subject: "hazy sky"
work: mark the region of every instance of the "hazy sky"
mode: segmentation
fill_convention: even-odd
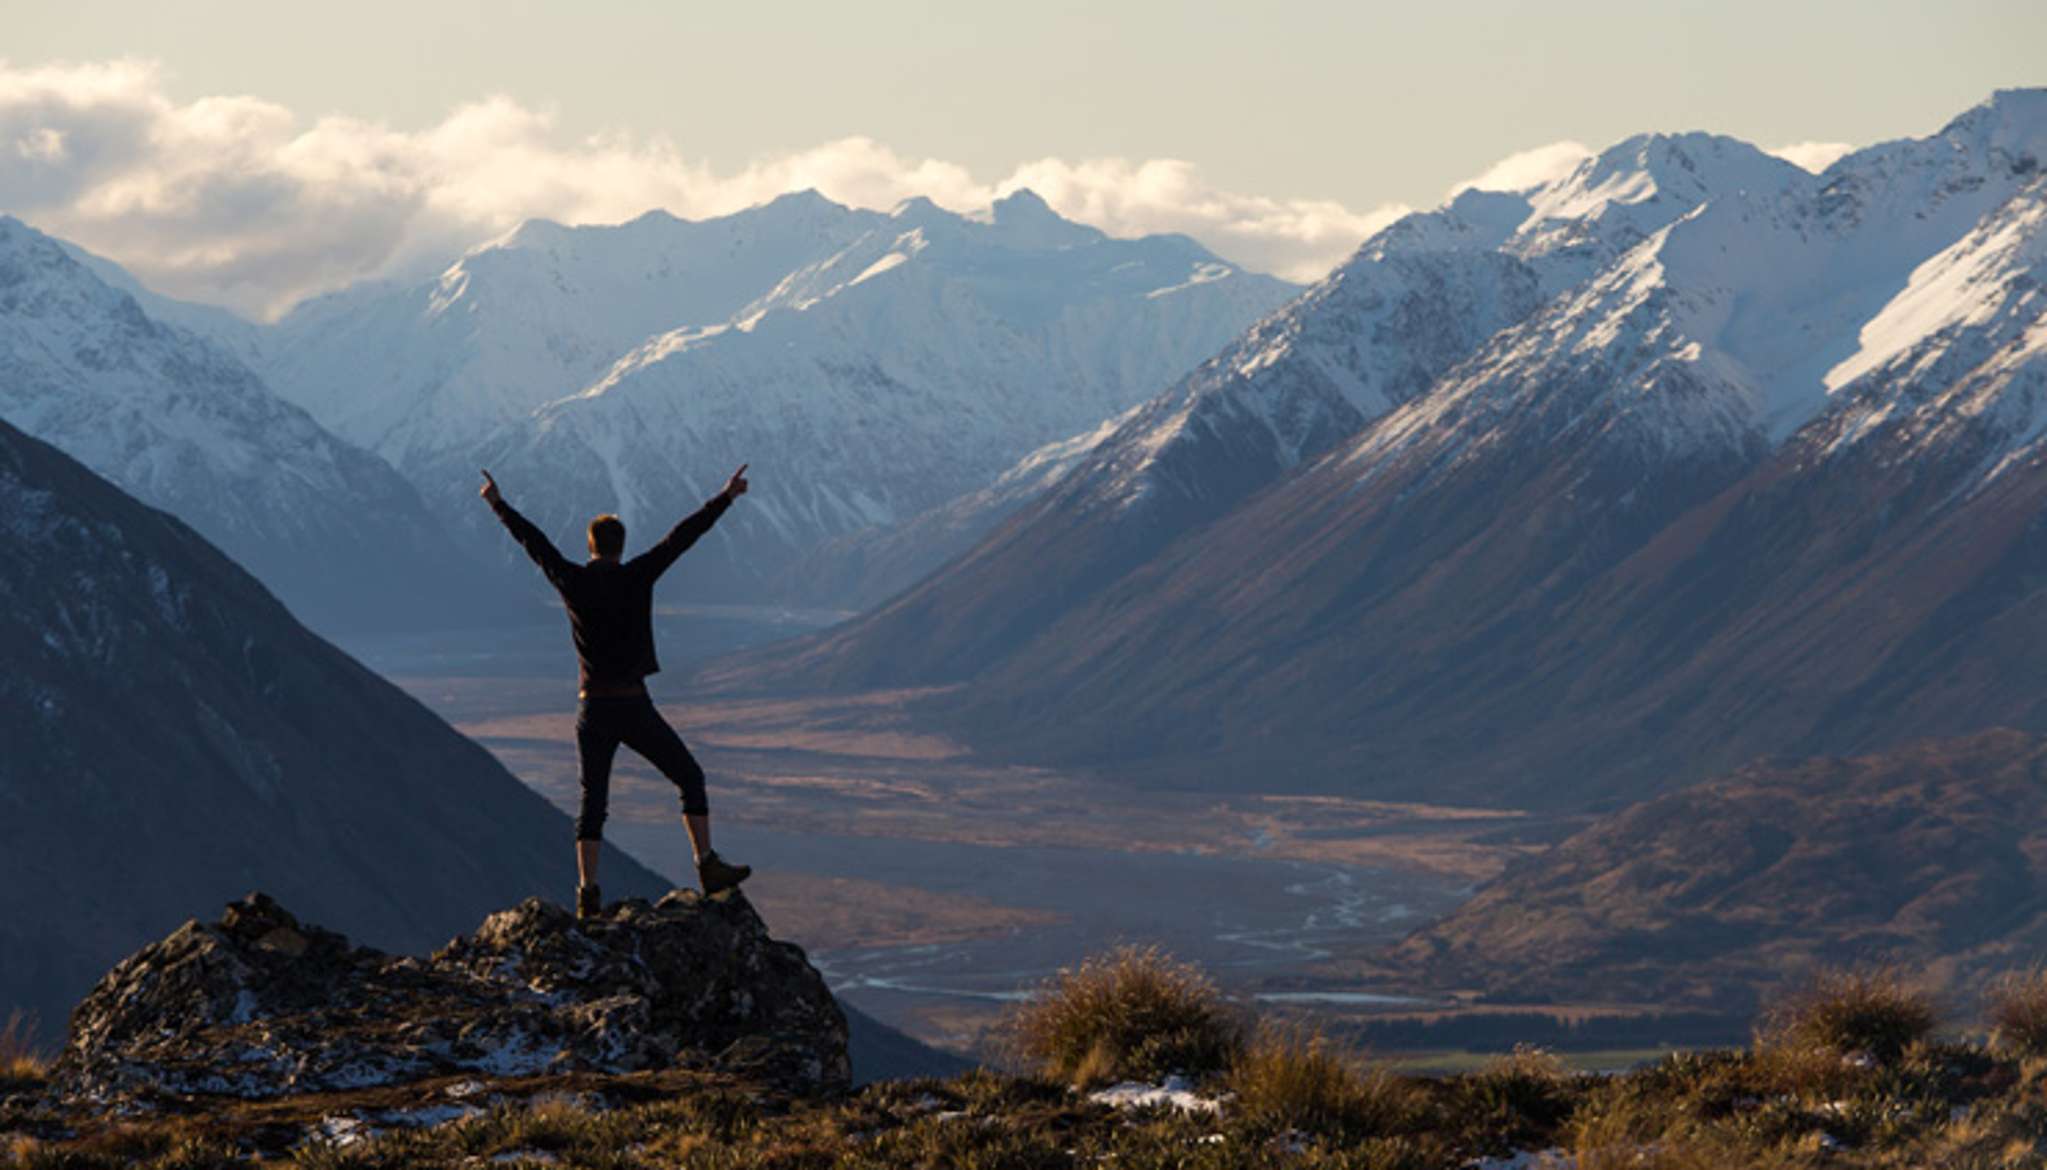
[[[188,288],[248,306],[336,281],[349,265],[336,241],[315,269],[285,280],[293,261],[236,267],[232,244],[186,248],[182,262],[140,241],[141,224],[107,227],[117,204],[133,214],[183,199],[258,198],[213,167],[203,179],[167,155],[166,137],[217,155],[232,135],[268,137],[236,166],[271,170],[268,185],[306,183],[302,156],[317,156],[338,182],[350,168],[399,166],[385,193],[432,209],[445,233],[464,216],[486,227],[518,213],[599,219],[616,209],[591,187],[610,182],[615,200],[658,199],[682,213],[723,210],[780,179],[828,176],[841,197],[882,198],[923,181],[951,206],[1020,180],[1063,188],[1054,206],[1116,230],[1186,229],[1234,258],[1301,277],[1341,256],[1392,207],[1429,205],[1501,157],[1563,139],[1598,147],[1641,130],[1711,129],[1770,147],[1805,142],[1856,144],[1930,132],[1998,87],[2047,84],[2047,4],[2037,0],[1780,0],[1226,4],[1143,0],[986,5],[888,0],[804,5],[676,0],[568,3],[364,0],[338,5],[218,0],[9,0],[0,96],[0,200],[32,222],[51,222],[156,275],[230,265]],[[122,106],[130,149],[149,142],[151,177],[113,194],[21,167],[76,167],[109,123],[106,102]],[[156,226],[200,233],[214,220],[196,212]],[[484,139],[517,150],[480,159]],[[471,158],[454,180],[442,159]]]

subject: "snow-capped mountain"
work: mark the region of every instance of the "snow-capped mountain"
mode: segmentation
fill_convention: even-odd
[[[521,421],[542,405],[584,389],[648,338],[677,327],[718,325],[774,291],[792,272],[844,248],[884,217],[839,206],[812,192],[801,192],[734,216],[691,223],[656,210],[617,226],[569,227],[536,219],[473,251],[430,282],[411,286],[371,282],[298,305],[266,333],[261,370],[275,387],[346,439],[376,451],[409,475],[443,455],[462,458],[495,429]]]
[[[2002,93],[1928,138],[1869,147],[1814,177],[1725,138],[1633,138],[1537,191],[1472,195],[1389,228],[1342,270],[1181,385],[1147,405],[1048,494],[920,586],[866,617],[789,649],[744,656],[710,677],[731,685],[890,685],[974,681],[934,702],[981,742],[1042,761],[1144,764],[1187,779],[1262,774],[1410,796],[1588,801],[1699,775],[1765,751],[1854,749],[1996,722],[2047,727],[2036,698],[2047,637],[2043,382],[2047,303],[2039,291],[2047,206],[2047,93]],[[1384,294],[1333,308],[1348,281],[1400,272],[1391,258],[1454,257],[1499,296],[1442,298],[1428,337],[1472,340],[1435,368],[1400,348]],[[1385,362],[1420,372],[1423,384],[1373,400]],[[1302,369],[1279,396],[1260,397],[1256,374],[1291,363]],[[1342,402],[1361,418],[1348,437],[1312,438]],[[1312,347],[1282,327],[1298,314],[1321,331]],[[1275,337],[1273,362],[1256,361],[1261,335]]]
[[[341,434],[386,454],[452,522],[504,549],[472,497],[477,467],[488,466],[523,509],[568,544],[591,515],[614,510],[637,532],[656,532],[709,495],[739,463],[752,464],[755,491],[698,553],[685,589],[752,599],[780,586],[788,567],[832,538],[896,523],[986,487],[1038,447],[1093,429],[1172,381],[1296,291],[1294,286],[1230,266],[1184,236],[1117,239],[1058,217],[1035,194],[1020,190],[975,219],[914,199],[885,214],[844,208],[808,192],[699,224],[654,213],[619,227],[567,228],[536,222],[468,255],[430,286],[360,289],[300,307],[273,328],[263,369],[279,388]]]
[[[275,396],[243,363],[197,335],[150,318],[131,296],[93,275],[64,245],[10,218],[0,217],[0,417],[68,452],[144,500],[176,514],[238,557],[315,625],[328,630],[426,626],[487,610],[506,599],[482,586],[479,570],[455,554],[443,529],[427,515],[414,489],[383,461],[328,434],[307,413]]]

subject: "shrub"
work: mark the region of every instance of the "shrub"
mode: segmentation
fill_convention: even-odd
[[[1765,1014],[1759,1047],[1776,1046],[1816,1049],[1842,1056],[1863,1053],[1884,1064],[1896,1061],[1910,1045],[1928,1038],[1939,1024],[1939,1013],[1931,994],[1892,968],[1869,971],[1821,971],[1805,985],[1791,992]]]
[[[1416,1118],[1424,1103],[1417,1086],[1381,1068],[1368,1068],[1356,1056],[1333,1047],[1322,1035],[1298,1026],[1267,1024],[1244,1046],[1229,1071],[1228,1086],[1236,1098],[1231,1110],[1254,1126],[1340,1134],[1353,1138],[1397,1131]]]
[[[1992,1042],[1997,1047],[2025,1057],[2047,1056],[2047,968],[2036,966],[2024,971],[2005,974],[1992,984],[1987,997],[1988,1021],[1992,1027]]]
[[[1117,1079],[1155,1079],[1174,1073],[1198,1075],[1224,1070],[1241,1046],[1241,1027],[1213,983],[1194,966],[1178,962],[1153,947],[1126,946],[1059,972],[1008,1017],[1007,1030],[1018,1055],[1048,1076],[1084,1087]]]

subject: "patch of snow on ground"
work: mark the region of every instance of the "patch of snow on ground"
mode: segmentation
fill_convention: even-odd
[[[1125,1081],[1088,1095],[1090,1101],[1118,1108],[1136,1108],[1170,1106],[1184,1112],[1218,1113],[1224,1098],[1202,1096],[1194,1091],[1192,1082],[1174,1074],[1158,1085],[1135,1081]]]

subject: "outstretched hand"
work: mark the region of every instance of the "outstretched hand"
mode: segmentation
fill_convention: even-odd
[[[745,476],[749,464],[743,464],[732,474],[721,493],[728,499],[735,499],[746,492],[749,486],[748,481]]]
[[[479,492],[480,496],[487,502],[494,505],[501,501],[501,496],[497,485],[487,469],[481,472],[484,482]]]

